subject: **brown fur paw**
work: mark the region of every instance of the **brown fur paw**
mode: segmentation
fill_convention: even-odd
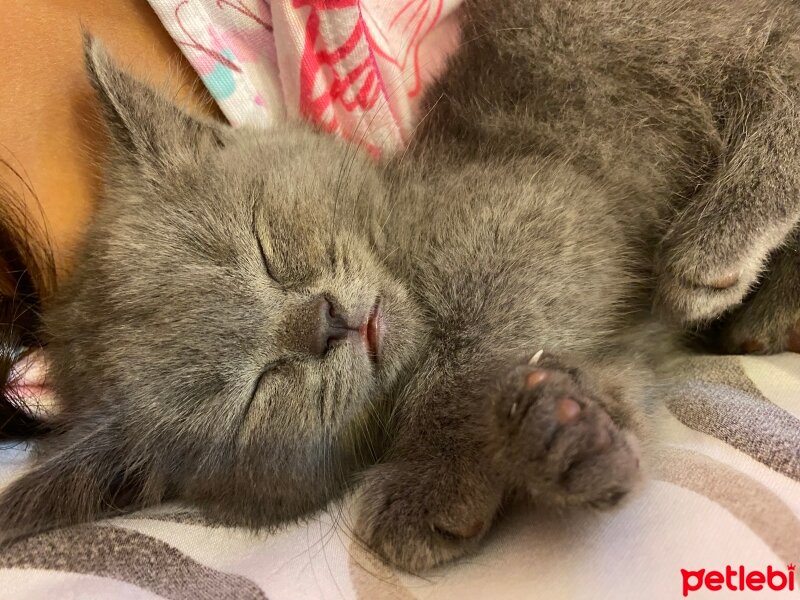
[[[743,219],[731,208],[733,198],[740,194],[739,188],[728,189],[725,185],[735,183],[736,179],[728,174],[726,182],[710,186],[709,191],[694,198],[676,218],[660,242],[656,262],[657,283],[654,300],[655,308],[665,317],[682,324],[706,323],[737,307],[759,283],[774,250],[786,242],[794,228],[796,216],[768,213],[758,228]],[[752,198],[752,210],[757,209],[768,200],[760,198]]]
[[[796,353],[800,353],[800,321],[798,321],[793,327],[790,331],[787,337],[787,341],[786,350]]]
[[[774,254],[767,268],[762,282],[756,291],[747,298],[742,305],[718,322],[710,330],[712,346],[725,353],[738,354],[769,354],[787,351],[800,353],[800,250],[800,233],[796,233],[792,242]]]
[[[445,463],[434,464],[425,462],[388,464],[376,466],[368,472],[361,487],[356,528],[358,538],[390,564],[412,573],[416,573],[459,557],[475,549],[491,525],[500,500],[501,492],[494,484],[473,474],[457,477],[458,459]]]
[[[684,243],[675,247],[671,247],[661,256],[654,301],[657,311],[672,321],[684,324],[702,323],[711,320],[739,304],[757,282],[764,262],[769,253],[769,248],[765,248],[744,259],[712,265],[709,257],[702,258],[699,250],[683,248]]]
[[[592,382],[579,370],[561,366],[551,358],[545,357],[535,365],[523,365],[513,370],[506,378],[494,402],[494,416],[502,446],[498,450],[506,464],[506,471],[517,476],[519,485],[525,488],[534,497],[567,504],[586,504],[599,507],[614,505],[632,489],[639,476],[639,462],[632,435],[615,423],[603,407],[598,390],[592,390]]]
[[[719,342],[722,351],[729,354],[745,354],[766,355],[784,352],[791,352],[800,353],[800,321],[794,321],[776,314],[762,320],[748,314],[749,311],[744,310],[737,314],[723,327]]]

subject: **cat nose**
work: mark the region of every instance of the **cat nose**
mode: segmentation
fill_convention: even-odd
[[[308,328],[307,350],[310,354],[320,357],[325,355],[330,348],[338,342],[346,339],[352,328],[348,327],[346,319],[332,302],[326,296],[320,296],[312,301],[312,307],[308,314],[313,321]]]

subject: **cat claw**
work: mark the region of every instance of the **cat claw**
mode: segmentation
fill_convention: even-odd
[[[545,350],[541,349],[535,353],[528,362],[529,365],[536,365],[542,356]]]

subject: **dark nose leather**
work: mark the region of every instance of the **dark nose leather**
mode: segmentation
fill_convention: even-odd
[[[330,348],[338,342],[346,339],[351,330],[348,326],[346,319],[328,298],[320,296],[311,301],[310,310],[306,313],[310,321],[304,329],[307,333],[305,344],[309,353],[314,356],[324,356]]]

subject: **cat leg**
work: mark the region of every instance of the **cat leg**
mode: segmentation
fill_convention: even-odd
[[[664,237],[657,262],[658,277],[655,302],[657,309],[673,320],[687,324],[708,321],[740,303],[755,285],[772,251],[782,244],[800,218],[800,109],[797,102],[799,93],[775,93],[769,100],[769,106],[754,123],[743,120],[737,140],[723,159],[716,176],[677,216]]]
[[[502,500],[504,485],[503,475],[493,470],[485,442],[486,435],[484,402],[462,384],[444,381],[430,388],[418,390],[399,403],[405,412],[397,417],[398,430],[390,452],[384,461],[366,472],[361,482],[355,532],[358,539],[394,566],[414,573],[454,559],[475,549],[491,525]]]
[[[397,457],[368,471],[362,484],[355,532],[359,540],[392,565],[413,573],[421,571],[457,558],[475,550],[493,522],[503,497],[502,488],[495,475],[485,470],[485,464],[471,464],[455,453],[446,457],[415,456],[402,459]]]
[[[538,500],[554,503],[605,507],[614,505],[632,489],[639,477],[638,443],[627,426],[635,420],[629,408],[619,403],[613,392],[619,381],[613,372],[601,389],[591,375],[582,369],[566,367],[551,357],[543,357],[539,365],[521,364],[503,368],[501,374],[490,379],[480,396],[473,399],[463,388],[446,396],[452,402],[426,401],[419,415],[408,421],[387,461],[367,472],[363,481],[356,531],[361,540],[392,564],[411,571],[422,570],[473,551],[488,530],[505,496],[522,489]]]
[[[800,352],[800,230],[796,230],[789,242],[774,253],[758,288],[742,305],[725,318],[715,332],[719,349],[727,353],[746,353],[769,354],[785,351]]]

